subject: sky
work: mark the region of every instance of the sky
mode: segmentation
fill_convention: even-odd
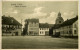
[[[14,17],[15,19],[21,23],[21,19],[22,20],[22,24],[24,28],[25,21],[24,23],[25,19],[28,19],[35,18],[39,19],[40,24],[41,23],[44,23],[55,24],[55,21],[58,16],[57,16],[59,12],[61,12],[61,16],[64,20],[64,21],[71,18],[76,17],[74,16],[78,15],[78,1],[12,1],[14,2],[10,1],[3,1],[2,4],[2,14],[6,16]]]

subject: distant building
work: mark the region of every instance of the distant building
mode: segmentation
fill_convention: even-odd
[[[51,31],[53,34],[51,36],[53,35],[58,36],[60,35],[59,30],[56,28],[60,27],[58,26],[64,22],[64,20],[61,16],[61,13],[59,12],[55,21],[55,23],[52,28]],[[56,35],[57,32],[58,35]],[[57,30],[56,31],[56,29],[57,29]]]
[[[69,19],[65,21],[61,24],[55,25],[53,28],[53,35],[58,36],[78,36],[78,16],[74,17],[76,18]]]
[[[26,19],[25,23],[26,21],[27,31],[26,29],[27,33],[25,34],[30,35],[35,35],[33,36],[39,35],[39,19]]]
[[[60,28],[59,30],[60,24],[55,24],[53,28],[53,36],[57,36],[56,37],[60,36]]]
[[[76,18],[69,19],[65,21],[65,22],[61,24],[59,30],[60,28],[60,32],[61,36],[78,36],[78,16],[74,17]]]
[[[38,35],[49,36],[49,30],[52,26],[54,24],[41,23],[39,23],[39,19],[26,19],[25,22],[25,26],[24,31],[27,31],[23,33],[26,33],[26,35],[30,35],[37,36]]]
[[[49,36],[49,24],[41,23],[39,25],[39,35]]]
[[[56,19],[55,24],[61,24],[65,21],[64,20],[61,16],[61,13],[59,11],[58,16]]]
[[[3,16],[2,17],[2,35],[5,36],[3,35],[9,36],[7,35],[14,36],[20,36],[22,32],[21,29],[22,31],[22,25],[16,20],[12,17],[6,17],[5,15]]]

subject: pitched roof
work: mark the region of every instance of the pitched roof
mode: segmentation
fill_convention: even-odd
[[[55,29],[59,28],[61,24],[53,24],[55,25],[51,28]]]
[[[16,20],[12,17],[10,17],[2,16],[2,24],[11,25],[23,25],[21,24]]]
[[[39,28],[49,28],[49,25],[46,23],[39,23]]]
[[[43,23],[39,23],[39,27],[42,28],[51,28],[54,24]]]
[[[33,22],[39,22],[39,19],[27,19],[24,21]]]
[[[49,28],[51,29],[54,25],[55,24],[49,24]]]
[[[61,27],[71,25],[76,21],[78,20],[78,16],[76,16],[76,17],[65,21],[61,24],[53,24],[55,25],[51,28],[56,29],[57,29]]]
[[[76,21],[78,20],[78,16],[75,16],[77,17],[64,21],[61,25],[61,27],[71,25]]]

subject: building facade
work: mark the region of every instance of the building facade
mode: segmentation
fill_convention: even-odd
[[[48,36],[49,36],[49,24],[47,24],[43,23],[45,24],[41,23],[39,25],[39,35]]]
[[[27,30],[26,35],[35,36],[49,36],[49,30],[52,26],[54,24],[43,23],[39,23],[39,20],[37,19],[28,19],[26,20],[25,21],[25,26],[26,30],[25,28],[26,32]]]
[[[74,18],[70,19],[66,21],[62,24],[61,25],[60,30],[61,36],[76,36],[77,38],[78,34],[78,16],[77,16]],[[65,24],[66,23],[68,24]]]
[[[74,18],[70,19],[63,22],[62,24],[58,25],[58,27],[54,26],[57,27],[53,29],[53,35],[57,35],[56,34],[59,36],[68,36],[73,37],[74,36],[78,36],[78,16],[77,16]]]
[[[22,26],[18,21],[11,17],[2,16],[2,35],[5,36],[21,36],[22,32]]]
[[[39,35],[39,19],[27,19],[26,21],[27,23],[27,27],[28,25],[26,32],[27,30],[27,35],[33,35],[34,36]]]
[[[61,25],[64,21],[65,20],[61,17],[61,13],[59,12],[55,21],[55,23],[52,29],[53,29],[52,32],[53,30],[53,35],[58,36],[60,36],[60,33],[58,28],[60,27],[60,23]]]

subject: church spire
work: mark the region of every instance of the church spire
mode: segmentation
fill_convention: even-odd
[[[58,16],[56,19],[55,24],[60,24],[64,22],[64,20],[61,16],[61,13],[59,11]]]
[[[61,17],[61,14],[59,10],[58,17]]]

